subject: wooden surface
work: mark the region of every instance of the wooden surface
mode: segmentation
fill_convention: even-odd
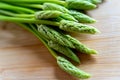
[[[57,65],[55,60],[50,54],[44,45],[35,37],[30,33],[23,29],[11,23],[7,23],[1,22],[0,25],[0,80],[77,80],[66,73],[60,69]],[[92,77],[87,80],[120,80],[120,1],[118,0],[105,0],[107,1],[100,5],[98,9],[89,12],[89,14],[93,17],[99,21],[93,26],[95,26],[103,33],[96,35],[77,35],[76,38],[77,38],[86,45],[99,51],[99,55],[88,56],[86,55],[80,55],[81,60],[82,64],[78,67],[87,72],[91,73]],[[7,27],[2,27],[2,26],[6,26]]]

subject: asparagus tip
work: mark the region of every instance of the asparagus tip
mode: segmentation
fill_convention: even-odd
[[[91,18],[91,23],[96,23],[97,21],[98,20],[92,19]]]
[[[91,54],[98,54],[98,51],[97,51],[93,49],[91,49]]]
[[[76,60],[76,61],[79,65],[81,63],[79,59]]]
[[[91,75],[87,73],[85,74],[83,79],[87,79],[91,77]]]
[[[96,34],[100,34],[101,33],[97,28],[96,30]]]

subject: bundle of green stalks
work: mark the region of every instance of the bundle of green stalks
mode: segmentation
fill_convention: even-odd
[[[0,0],[0,21],[6,21],[13,22],[17,24],[26,29],[35,35],[38,39],[44,43],[44,44],[57,61],[58,66],[63,70],[73,76],[81,79],[85,79],[90,77],[91,75],[81,70],[76,67],[69,61],[65,58],[68,58],[77,63],[80,63],[80,60],[76,54],[76,50],[80,52],[81,53],[90,55],[93,54],[97,54],[97,51],[93,49],[89,48],[76,39],[67,33],[70,32],[89,34],[93,34],[100,33],[100,31],[94,27],[93,26],[85,25],[87,24],[94,23],[97,21],[96,20],[81,12],[84,11],[94,9],[103,1],[99,0]]]

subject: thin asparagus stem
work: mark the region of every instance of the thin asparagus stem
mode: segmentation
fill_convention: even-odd
[[[87,10],[96,8],[96,5],[88,1],[84,0],[68,0],[64,1],[58,0],[33,0],[35,1],[29,0],[2,0],[0,1],[12,3],[14,2],[17,3],[30,3],[35,4],[33,3],[39,4],[37,3],[41,4],[39,3],[45,3],[46,2],[59,4],[65,7],[73,9],[82,9]]]
[[[34,14],[16,14],[9,11],[3,10],[1,8],[0,13],[10,16],[22,18],[34,18],[35,17]]]
[[[56,51],[64,55],[74,61],[78,63],[80,63],[80,61],[76,54],[71,50],[72,49],[65,46],[63,46],[51,40],[52,41],[48,41],[48,43],[49,47],[50,47]]]
[[[25,13],[19,14],[13,13],[9,11],[4,10],[0,10],[0,13],[10,16],[21,18],[34,18],[38,20],[41,19],[47,19],[54,18],[58,18],[63,15],[64,17],[65,15],[61,12],[56,10],[54,11],[49,10],[45,11],[40,11],[36,12],[33,14],[23,14]],[[71,17],[70,16],[70,18],[71,18]]]
[[[23,24],[20,24],[20,23],[16,23],[23,27],[23,28],[27,29],[29,31],[34,34],[48,49],[54,58],[57,58],[58,55],[56,54],[56,52],[52,50],[47,44],[44,39],[41,37],[41,35],[38,33],[38,31],[35,29],[33,25],[30,24],[29,26],[27,26]],[[30,28],[30,27],[32,27]],[[31,29],[32,28],[32,29]]]
[[[37,29],[31,24],[30,25],[32,29],[36,34],[37,36],[38,34],[38,39],[40,39],[42,43],[43,41],[43,43],[48,49],[54,58],[58,58],[56,57],[58,56],[56,52],[49,47],[46,41],[48,40],[46,39],[41,35],[39,33]],[[41,40],[41,39],[42,39],[43,40]]]
[[[28,13],[34,13],[34,11],[30,9],[21,7],[11,5],[6,3],[0,2],[0,9],[4,9],[16,11],[16,10],[19,11],[25,12]]]
[[[35,4],[24,3],[20,4],[16,3],[11,3],[17,6],[25,7],[29,8],[42,9],[43,9],[43,5],[41,4],[37,4],[33,3]]]
[[[47,2],[59,4],[65,6],[67,5],[65,1],[55,0],[0,0],[4,2],[15,3],[30,3],[34,4],[32,3],[41,4]]]
[[[16,4],[19,5],[26,7],[34,8],[38,9],[42,9],[44,7],[42,5],[38,4]]]
[[[11,17],[0,15],[0,20],[8,21],[15,22],[29,23],[35,23],[42,24],[46,24],[55,26],[59,26],[59,22],[55,22],[46,20],[37,20],[33,18],[29,19],[30,18],[23,18],[15,17]],[[1,10],[2,12],[1,13],[5,14],[6,16],[6,14],[11,16],[15,16],[14,13],[10,13],[10,15],[8,11]]]
[[[34,27],[34,25],[33,27],[30,23],[30,26],[25,26],[27,25],[20,24],[22,27],[28,30],[34,34],[37,38],[41,40],[42,43],[43,41],[43,43],[48,49],[52,55],[57,61],[58,66],[65,71],[70,74],[76,77],[84,79],[91,77],[89,76],[91,75],[81,70],[76,67],[70,62],[66,59],[57,55],[55,52],[55,51],[52,50],[47,44],[44,39],[42,39],[40,35],[39,35]],[[30,29],[30,27],[31,27],[31,28]]]
[[[93,34],[101,32],[95,28],[94,27],[82,24],[69,21],[67,21],[63,20],[59,22],[55,22],[46,20],[37,20],[33,18],[29,19],[30,18],[23,18],[9,17],[0,15],[0,20],[5,21],[17,22],[26,23],[31,23],[44,24],[49,25],[56,26],[65,31],[72,32],[77,32],[84,33]],[[68,23],[69,22],[71,23]]]
[[[44,24],[48,25],[59,26],[60,23],[59,22],[55,22],[46,20],[37,20],[33,18],[29,19],[30,18],[21,18],[13,17],[9,17],[1,15],[0,16],[0,20],[5,21],[16,22],[27,23],[31,23]]]
[[[60,52],[62,52],[62,53],[73,60],[79,63],[80,63],[79,58],[72,51],[72,50],[70,50],[68,47],[64,47],[64,46],[62,46],[56,43],[55,45],[54,42],[52,43],[49,42],[49,40],[48,40],[39,33],[38,30],[35,28],[35,26],[33,26],[32,24],[29,24],[31,26],[31,28],[34,33],[36,33],[39,37],[43,39],[42,43],[44,41],[48,47],[50,46],[51,48],[53,48],[53,46],[59,47],[58,48],[56,48],[57,49],[59,48],[59,49],[62,49],[63,51],[60,50]],[[53,49],[51,53],[51,49],[50,49],[51,54],[56,58],[56,55],[55,52],[53,52]],[[47,43],[49,43],[47,44]],[[51,45],[51,46],[50,45]],[[52,46],[52,47],[51,47]],[[59,51],[59,50],[58,50]]]
[[[64,46],[71,47],[69,48],[74,48],[73,44],[68,40],[67,39],[66,37],[52,28],[48,27],[45,25],[39,25],[37,26],[38,28],[39,33],[49,40],[51,40]]]

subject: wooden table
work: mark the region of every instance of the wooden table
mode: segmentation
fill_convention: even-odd
[[[51,56],[49,52],[43,44],[35,37],[32,34],[25,30],[11,23],[7,23],[2,22],[1,24],[0,22],[0,80],[77,80],[66,73],[60,69],[59,68],[56,63],[56,60]],[[90,56],[86,55],[80,55],[81,61],[82,62],[80,66],[77,66],[83,70],[92,74],[92,76],[89,80],[120,80],[120,0],[107,0],[102,4],[100,5],[98,9],[89,12],[89,14],[93,17],[99,21],[95,24],[92,25],[97,27],[102,33],[97,35],[76,35],[75,37],[88,46],[95,49],[99,51],[99,54]],[[6,26],[7,27],[2,27],[2,26]]]

